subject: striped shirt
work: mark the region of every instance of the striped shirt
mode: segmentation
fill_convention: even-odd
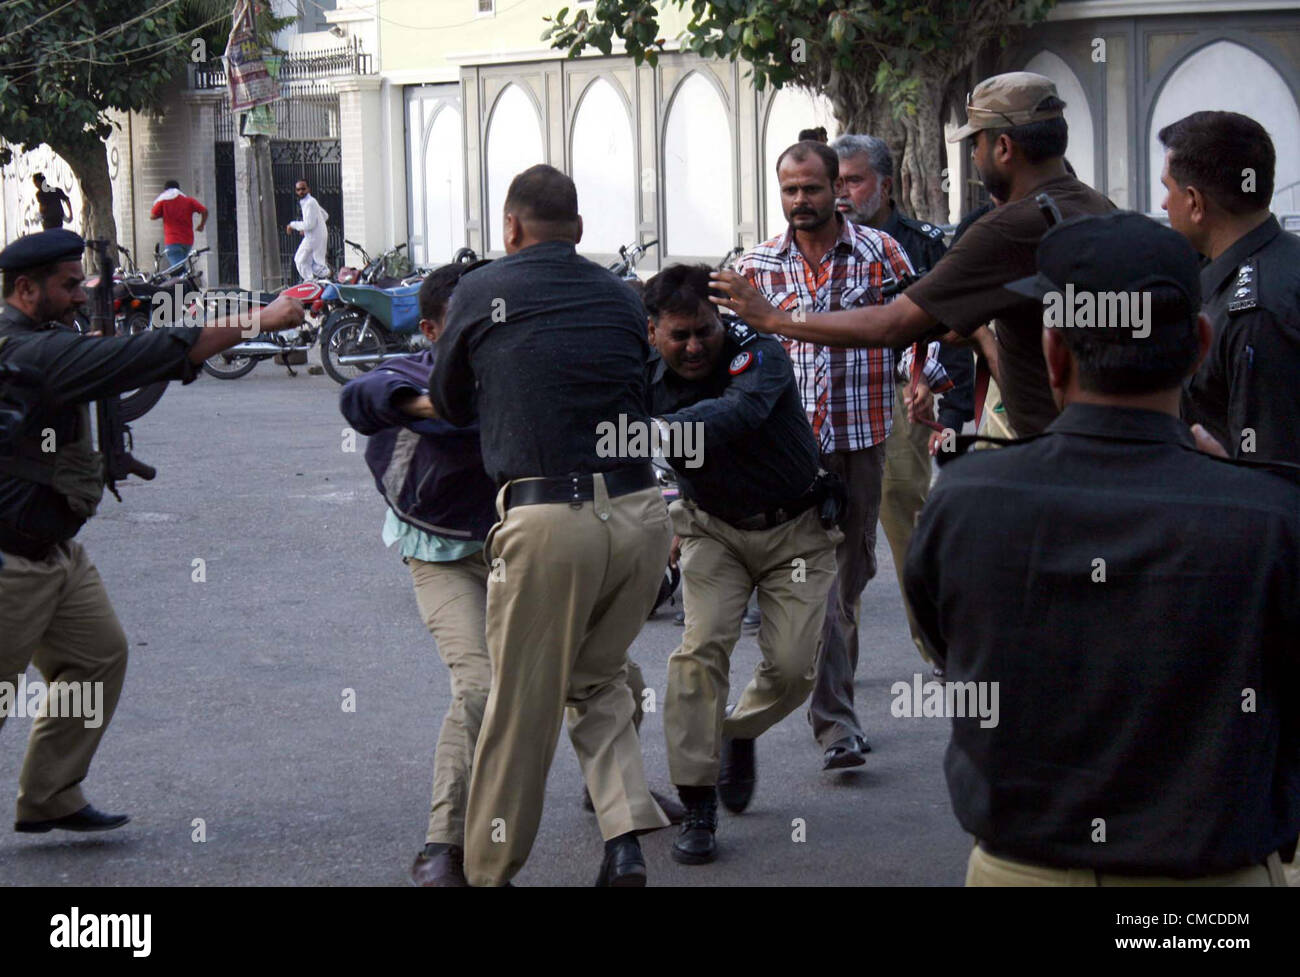
[[[837,215],[841,235],[816,267],[811,266],[794,242],[792,229],[756,247],[741,258],[735,267],[775,306],[788,311],[798,308],[817,313],[881,303],[880,289],[884,280],[912,274],[912,267],[902,247],[891,236],[869,227],[854,224]],[[847,349],[785,339],[801,396],[822,452],[862,450],[884,441],[891,431],[894,396],[894,353],[888,349]],[[931,376],[937,363],[927,360],[925,374],[940,388],[943,382]]]

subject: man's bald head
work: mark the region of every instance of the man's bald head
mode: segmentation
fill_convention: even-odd
[[[571,178],[556,168],[545,164],[537,164],[517,175],[511,182],[504,205],[504,210],[507,223],[513,220],[520,228],[523,237],[530,243],[554,240],[562,240],[576,243],[581,237],[581,221],[578,211],[576,186]],[[512,236],[507,229],[507,240]]]

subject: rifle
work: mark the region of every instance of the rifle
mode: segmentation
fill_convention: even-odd
[[[99,398],[96,404],[97,447],[104,460],[105,485],[120,503],[121,497],[116,488],[116,482],[133,475],[145,480],[153,480],[157,470],[133,457],[133,440],[130,427],[123,416],[119,394]],[[117,330],[112,308],[113,273],[115,268],[111,244],[107,239],[96,239],[86,243],[95,252],[99,269],[99,278],[91,293],[92,329],[104,336],[116,336]]]

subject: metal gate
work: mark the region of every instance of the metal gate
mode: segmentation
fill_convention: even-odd
[[[217,248],[218,268],[218,285],[233,286],[239,282],[238,253],[238,234],[235,177],[234,144],[228,140],[219,140],[215,143]]]
[[[272,175],[274,186],[282,279],[287,285],[298,278],[293,261],[294,255],[302,240],[302,235],[285,233],[285,224],[300,219],[301,213],[294,187],[298,180],[306,180],[312,194],[328,216],[326,261],[333,271],[342,264],[344,243],[343,208],[341,177],[341,147],[339,140],[271,140]]]
[[[371,58],[354,41],[342,48],[283,57],[278,72],[283,97],[272,105],[276,126],[270,145],[282,285],[298,280],[293,258],[302,236],[285,232],[285,225],[300,218],[300,208],[293,188],[298,179],[305,179],[311,187],[313,195],[329,216],[326,260],[333,270],[345,262],[339,101],[329,77],[373,73]],[[237,118],[224,107],[216,119],[216,159],[219,275],[223,282],[238,281],[237,211],[234,172],[234,142],[239,136]],[[194,71],[195,88],[219,88],[227,83],[219,61],[212,67]]]

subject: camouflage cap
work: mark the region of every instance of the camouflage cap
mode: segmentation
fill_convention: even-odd
[[[1004,128],[1057,118],[1063,116],[1063,106],[1040,110],[1039,105],[1048,97],[1059,98],[1053,81],[1036,73],[1020,71],[996,75],[981,82],[967,97],[967,123],[947,138],[947,142],[958,142],[984,129]]]

